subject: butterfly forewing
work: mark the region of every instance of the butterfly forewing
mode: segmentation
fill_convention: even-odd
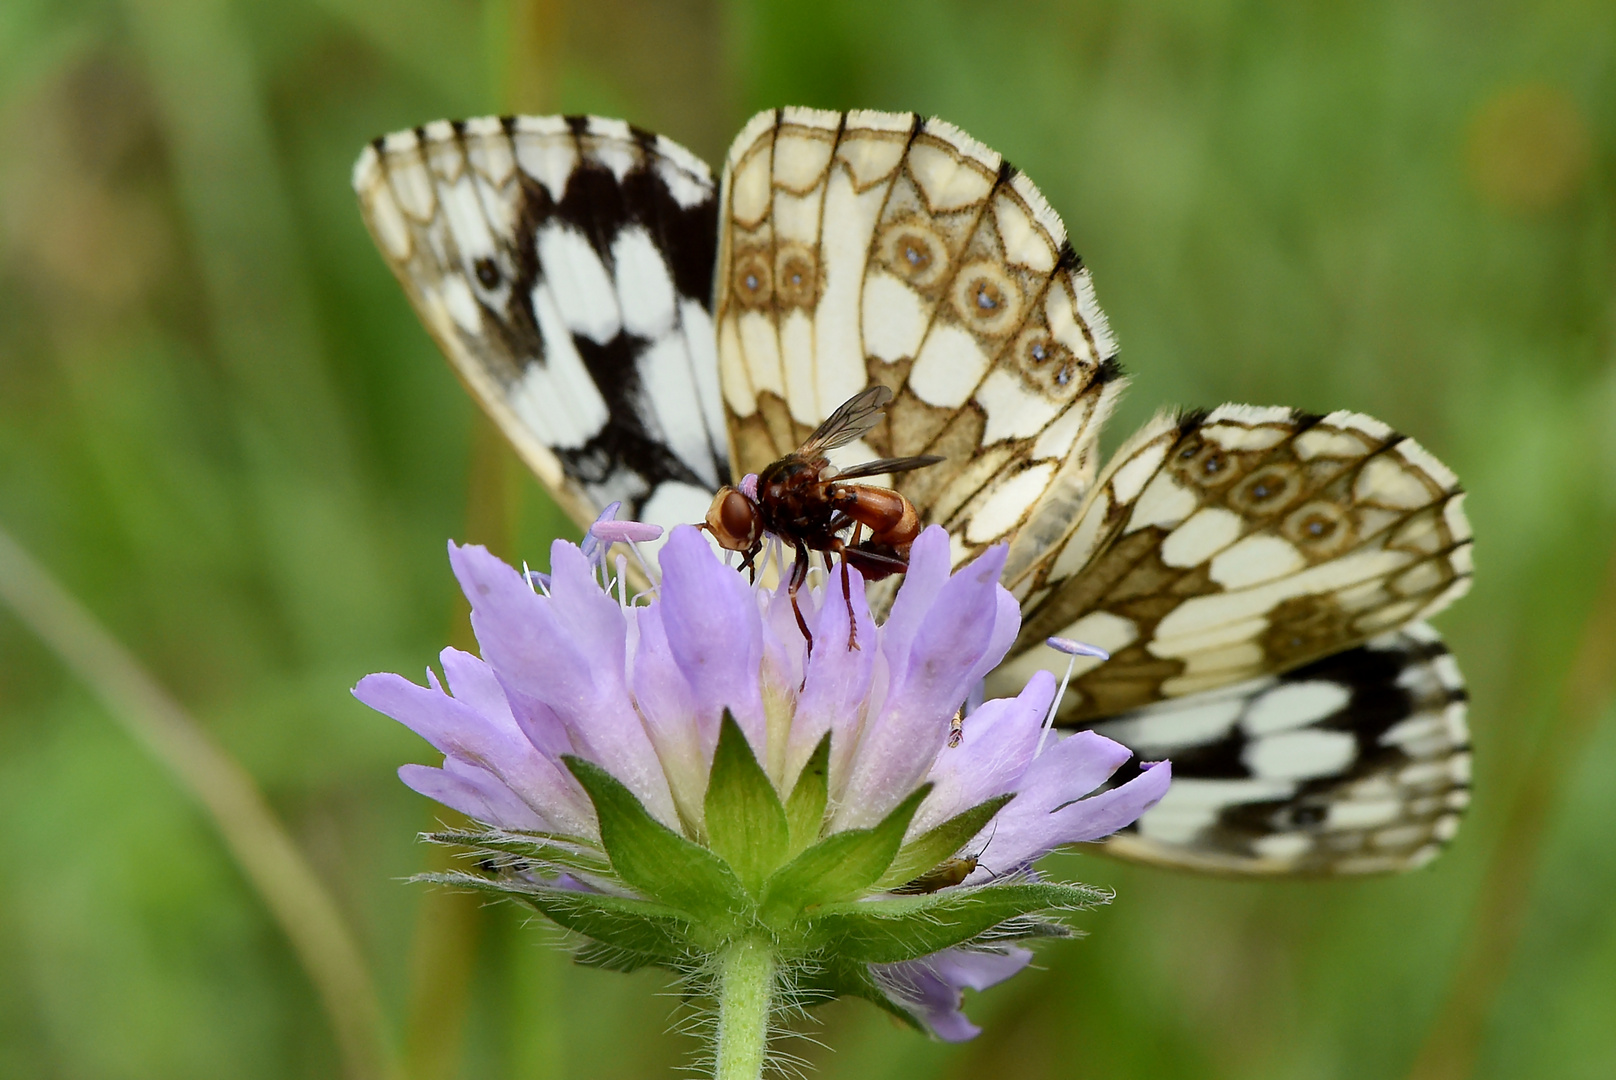
[[[617,121],[590,117],[520,117],[436,123],[376,140],[355,166],[354,182],[369,228],[424,322],[480,402],[575,520],[587,525],[608,502],[623,500],[628,516],[664,524],[700,520],[713,490],[729,479],[710,312],[710,288],[716,241],[716,199],[708,167],[677,145]]]
[[[871,385],[891,387],[894,401],[849,459],[941,454],[943,463],[903,476],[896,484],[927,522],[945,524],[956,536],[958,562],[1011,535],[1048,505],[1075,503],[1094,473],[1093,444],[1120,384],[1109,330],[1060,222],[1031,184],[993,152],[950,125],[909,114],[788,109],[756,117],[734,142],[724,176],[716,305],[721,380],[738,471],[755,471],[792,449],[843,401]]]
[[[1146,760],[1172,758],[1175,775],[1169,794],[1135,825],[1109,841],[1108,850],[1128,858],[1174,867],[1240,874],[1347,874],[1409,869],[1429,861],[1454,834],[1469,799],[1469,749],[1463,682],[1450,653],[1429,626],[1419,623],[1289,672],[1144,707],[1094,725],[1094,729],[1131,747]]]

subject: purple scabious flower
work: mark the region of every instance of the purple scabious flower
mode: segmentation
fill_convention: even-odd
[[[1166,792],[1171,765],[1157,763],[1123,785],[1101,790],[1130,752],[1095,733],[1045,734],[1057,687],[1048,672],[1037,672],[1017,697],[988,701],[961,718],[961,705],[1016,640],[1019,607],[998,581],[1006,553],[1001,546],[951,574],[947,533],[932,526],[912,546],[909,570],[884,624],[874,623],[856,570],[848,599],[839,573],[825,574],[799,597],[815,643],[809,651],[784,590],[755,586],[722,561],[695,527],[676,527],[660,550],[660,584],[632,600],[604,576],[606,545],[650,538],[610,523],[586,551],[558,540],[547,578],[518,572],[480,547],[450,545],[450,563],[469,601],[481,657],[448,648],[424,687],[392,673],[366,676],[353,691],[361,701],[405,724],[443,754],[443,766],[403,765],[399,775],[410,787],[481,822],[482,829],[436,837],[475,848],[486,871],[438,878],[523,899],[587,939],[580,960],[620,969],[655,964],[689,973],[727,969],[714,956],[767,954],[768,985],[805,1003],[844,993],[861,995],[950,1041],[978,1033],[960,1011],[962,989],[983,989],[1020,971],[1032,955],[1014,941],[1059,932],[1059,914],[1108,899],[1096,890],[1041,881],[1030,866],[1058,846],[1100,839],[1134,820]]]

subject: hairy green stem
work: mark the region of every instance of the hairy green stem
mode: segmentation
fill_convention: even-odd
[[[732,944],[720,959],[718,986],[719,1010],[714,1080],[757,1080],[762,1074],[775,988],[776,962],[772,943],[763,938],[746,938]]]

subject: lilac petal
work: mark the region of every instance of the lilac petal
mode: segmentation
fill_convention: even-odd
[[[924,530],[911,546],[908,567],[882,631],[882,649],[894,670],[901,670],[912,642],[949,577],[951,552],[948,535],[941,527],[933,525]]]
[[[506,687],[506,696],[517,725],[532,744],[545,756],[560,765],[562,756],[574,752],[573,739],[566,726],[549,706],[514,688]]]
[[[490,775],[481,783],[467,776],[457,776],[442,769],[416,764],[405,764],[398,769],[399,778],[411,789],[448,807],[484,823],[507,829],[548,831],[552,826]]]
[[[454,697],[485,716],[502,718],[508,715],[538,751],[557,763],[560,756],[572,751],[563,725],[550,709],[531,699],[521,702],[519,708],[511,701],[491,668],[479,658],[450,646],[440,653],[440,661]]]
[[[1020,631],[1021,621],[1020,604],[1008,590],[1001,588],[997,590],[997,604],[991,636],[983,654],[972,668],[969,677],[971,684],[978,683],[991,671],[999,665],[1014,643]]]
[[[601,765],[636,794],[654,816],[672,827],[677,821],[670,793],[654,749],[627,693],[624,666],[626,628],[619,608],[592,583],[582,554],[570,545],[558,544],[552,554],[555,593],[550,599],[534,595],[516,572],[479,546],[451,547],[451,563],[473,608],[472,621],[483,654],[512,700],[533,699],[550,708],[565,726],[575,751]],[[586,586],[595,592],[592,599],[584,591]]]
[[[1018,787],[1029,804],[1036,802],[1052,809],[1088,794],[1103,783],[1133,755],[1126,746],[1091,731],[1079,731],[1045,745],[1045,750],[1029,767]]]
[[[1017,698],[988,701],[964,720],[960,746],[942,749],[927,779],[935,788],[922,805],[909,829],[909,836],[917,836],[953,816],[1001,794],[1015,791],[1035,753],[1043,721],[1055,691],[1054,678],[1048,671],[1037,671]]]
[[[997,583],[1007,549],[1001,546],[992,549],[951,577],[941,590],[912,642],[906,664],[892,669],[900,675],[891,692],[905,696],[905,710],[913,710],[917,695],[945,707],[949,713],[964,699],[972,683],[982,676],[975,670],[978,662],[987,658],[987,649],[999,635],[1000,594],[1004,592]]]
[[[998,610],[998,578],[1007,552],[1003,546],[994,548],[948,579],[925,614],[902,665],[893,664],[893,680],[877,718],[868,726],[857,750],[848,786],[834,822],[837,829],[871,826],[913,790],[929,770],[947,737],[950,718],[971,689],[976,662],[982,658],[993,636]]]
[[[489,717],[509,714],[509,704],[495,674],[482,660],[474,655],[452,647],[447,647],[440,652],[439,657],[450,691],[456,700]]]
[[[1019,786],[1017,798],[997,816],[987,863],[999,874],[1036,860],[1061,845],[1100,838],[1133,821],[1161,796],[1170,780],[1170,766],[1157,765],[1121,787],[1086,799],[1082,796],[1096,787],[1132,756],[1126,747],[1087,730],[1070,736],[1047,748],[1033,763]]]
[[[788,704],[793,701],[804,680],[805,643],[795,618],[786,588],[782,587],[772,593],[764,593],[761,620],[763,643],[763,662],[762,677],[766,702]],[[804,617],[812,624],[815,619],[814,599],[810,590],[799,595]]]
[[[661,617],[661,602],[635,611],[638,634],[632,673],[633,695],[661,762],[681,817],[690,822],[702,821],[708,767],[717,739],[716,728],[708,735],[695,723],[692,691],[670,648]]]
[[[849,618],[839,570],[831,574],[816,618],[811,621],[815,644],[791,726],[783,788],[788,791],[827,730],[832,733],[832,750],[854,746],[863,717],[862,707],[868,694],[878,645],[877,633],[859,573],[848,569],[859,648],[848,648]]]
[[[744,476],[739,484],[738,488],[746,497],[755,501],[757,497],[758,476],[754,473],[749,473]]]
[[[570,830],[593,831],[593,815],[576,784],[556,764],[539,753],[517,727],[508,710],[494,714],[483,713],[437,689],[419,686],[395,674],[375,674],[363,678],[353,691],[358,700],[408,726],[450,759],[476,766],[516,794],[531,810]]]
[[[626,620],[618,603],[599,586],[591,566],[578,547],[566,541],[555,541],[551,551],[551,610],[577,647],[592,659],[596,681],[623,685],[626,655]]]
[[[662,569],[661,603],[662,621],[674,657],[691,686],[697,721],[716,729],[724,708],[731,710],[761,761],[767,750],[760,682],[762,643],[759,607],[745,578],[719,561],[699,531],[690,526],[677,526],[659,556]]]
[[[1071,804],[1053,813],[1060,835],[1059,844],[1086,842],[1100,839],[1135,821],[1165,795],[1171,783],[1171,762],[1164,761],[1156,763],[1119,787]]]
[[[997,984],[1020,972],[1030,963],[1033,953],[1025,948],[1010,946],[1001,951],[983,951],[960,948],[950,949],[916,960],[896,964],[872,965],[873,974],[884,989],[943,1041],[962,1042],[975,1037],[982,1030],[963,1016],[963,989],[982,990]]]

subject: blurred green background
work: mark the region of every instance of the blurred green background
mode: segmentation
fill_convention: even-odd
[[[1061,3],[647,0],[5,0],[0,5],[0,523],[74,593],[253,775],[351,927],[376,984],[398,1074],[412,1079],[665,1076],[694,1046],[661,979],[575,969],[522,914],[401,883],[436,857],[413,840],[440,813],[393,777],[400,762],[434,760],[426,746],[346,694],[370,670],[418,672],[465,627],[442,547],[452,535],[542,564],[548,537],[569,528],[479,420],[366,237],[347,182],[351,161],[371,136],[439,117],[508,111],[591,111],[631,118],[717,161],[746,115],[775,104],[916,109],[958,122],[1028,172],[1062,214],[1095,279],[1136,380],[1109,445],[1160,404],[1240,401],[1365,410],[1416,436],[1461,474],[1478,540],[1476,590],[1440,620],[1473,686],[1477,802],[1448,855],[1403,879],[1254,885],[1179,876],[1071,854],[1055,871],[1117,889],[1116,903],[1081,920],[1090,938],[1043,949],[1040,969],[971,1002],[984,1036],[961,1048],[929,1043],[859,1003],[824,1008],[793,1049],[826,1077],[1611,1077],[1616,1068],[1616,729],[1616,584],[1607,568],[1616,521],[1616,14],[1609,0]],[[345,1059],[303,965],[207,815],[10,610],[0,615],[0,1076],[40,1078],[329,1077],[365,1071]]]

